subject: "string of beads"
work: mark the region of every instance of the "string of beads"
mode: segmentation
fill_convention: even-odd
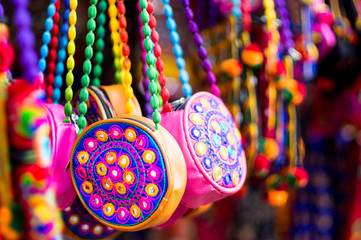
[[[53,86],[53,95],[52,97],[53,103],[58,103],[61,97],[61,93],[60,88],[62,86],[63,82],[62,75],[64,72],[64,62],[66,58],[66,50],[68,43],[68,36],[69,24],[70,4],[70,0],[65,0],[64,3],[65,9],[62,16],[63,20],[63,25],[62,25],[60,30],[61,34],[58,45],[59,45],[59,48],[57,56],[57,63],[55,69],[55,74]]]
[[[66,76],[66,81],[67,87],[65,91],[65,97],[66,103],[64,107],[64,112],[66,117],[64,121],[66,123],[70,123],[70,117],[72,113],[72,107],[71,103],[73,96],[72,86],[74,81],[73,68],[74,70],[75,65],[75,61],[73,56],[75,52],[76,47],[75,46],[75,42],[74,42],[76,35],[76,30],[75,25],[77,20],[76,9],[78,4],[78,0],[70,0],[69,26],[68,35],[69,40],[67,50],[68,50],[67,67],[68,72]]]
[[[192,96],[192,88],[189,83],[189,77],[188,73],[185,69],[186,63],[183,57],[183,50],[180,44],[179,43],[180,38],[178,33],[177,30],[177,26],[176,22],[173,17],[173,10],[169,3],[169,0],[161,0],[164,4],[164,10],[163,8],[164,13],[167,18],[167,28],[169,29],[170,33],[170,38],[173,44],[173,52],[176,58],[177,68],[178,66],[179,72],[179,78],[182,83],[182,88],[184,95],[188,98]]]
[[[202,67],[206,74],[206,80],[207,82],[210,86],[210,92],[219,98],[220,94],[220,90],[216,84],[216,78],[213,72],[212,71],[212,66],[210,62],[208,61],[207,56],[208,54],[206,49],[203,45],[203,39],[201,35],[199,33],[198,25],[193,21],[194,15],[192,10],[190,7],[189,0],[181,0],[181,2],[185,9],[185,17],[188,22],[188,27],[190,31],[193,35],[193,39],[198,48],[198,55],[202,61]]]
[[[102,73],[102,69],[101,65],[102,65],[104,59],[103,52],[105,44],[104,43],[105,30],[104,26],[106,22],[106,16],[105,14],[108,6],[106,0],[101,0],[98,4],[98,13],[96,21],[97,21],[96,37],[97,39],[95,43],[94,65],[92,73],[93,74],[92,85],[98,87],[101,85],[100,77]]]
[[[57,57],[57,53],[56,49],[58,45],[58,39],[57,37],[59,29],[58,27],[59,15],[60,1],[56,0],[54,4],[56,10],[52,18],[53,22],[53,26],[50,32],[51,34],[51,39],[49,45],[49,53],[47,57],[47,73],[46,78],[45,76],[47,86],[46,87],[46,93],[47,97],[46,102],[51,103],[53,102],[52,98],[53,92],[53,87],[54,81],[55,75],[54,77],[55,67],[55,62]]]
[[[147,0],[140,0],[139,3],[141,10],[142,8],[141,15],[141,19],[144,25],[142,28],[144,37],[143,45],[147,53],[146,58],[146,62],[148,65],[147,75],[150,81],[149,86],[149,91],[152,95],[150,101],[151,106],[153,110],[152,118],[155,124],[155,128],[159,130],[159,124],[161,120],[161,116],[158,110],[159,106],[159,100],[157,96],[157,72],[155,66],[156,59],[152,52],[153,48],[153,44],[150,37],[151,33],[151,29],[148,23],[150,19],[149,14],[147,11],[148,4]]]

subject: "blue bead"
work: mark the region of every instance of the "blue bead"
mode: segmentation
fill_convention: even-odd
[[[181,46],[178,44],[174,44],[173,48],[173,52],[177,58],[182,56],[183,55],[183,51]]]
[[[71,10],[67,9],[63,12],[62,18],[63,16],[63,21],[66,22],[69,20],[70,11]]]
[[[41,72],[44,72],[46,68],[46,60],[43,58],[42,57],[39,61],[38,66]]]
[[[56,88],[60,88],[62,85],[62,81],[63,83],[62,79],[63,78],[59,75],[55,77],[54,80],[54,87]]]
[[[63,24],[61,28],[61,34],[64,35],[62,36],[67,35],[69,29],[69,25],[67,24]]]
[[[167,19],[167,27],[169,30],[170,31],[175,31],[177,27],[177,25],[175,21],[176,20],[169,18],[171,19]]]
[[[169,4],[170,0],[163,0],[161,1],[165,4]]]
[[[45,28],[48,32],[49,31],[53,28],[53,22],[52,18],[47,18],[45,22]]]
[[[61,96],[61,92],[60,89],[56,88],[53,90],[52,100],[53,98],[54,103],[57,103],[59,100]]]
[[[65,0],[64,2],[64,6],[67,8],[70,8],[70,0]]]
[[[58,53],[58,57],[57,55],[58,58],[58,61],[62,61],[61,62],[65,60],[66,56],[66,51],[63,47],[63,49],[60,49]]]
[[[178,33],[175,31],[171,31],[170,36],[170,40],[171,38],[172,43],[178,43],[180,38]]]
[[[180,69],[184,69],[186,65],[186,63],[184,59],[185,58],[180,57],[179,56],[176,60],[177,67]]]
[[[49,18],[52,18],[54,15],[56,11],[55,5],[54,4],[50,4],[47,9],[47,14]]]
[[[57,0],[50,0],[50,3],[54,4],[56,1]]]
[[[49,31],[47,31],[43,33],[42,37],[43,43],[47,45],[47,43],[48,45],[51,39],[51,35]]]
[[[173,16],[173,11],[172,7],[168,4],[164,5],[164,10],[163,8],[164,14],[167,18],[169,18]]]
[[[182,83],[185,84],[183,83],[188,83],[189,81],[189,76],[187,71],[183,69],[181,69],[179,73],[179,77]]]
[[[64,72],[64,64],[61,62],[60,62],[56,64],[55,74],[60,75]]]
[[[192,93],[192,87],[188,84],[190,83],[186,83],[184,84],[183,84],[182,88],[183,92],[186,97],[187,98],[191,97]]]
[[[48,47],[46,45],[42,45],[40,49],[40,55],[42,58],[46,58],[48,55]]]
[[[66,36],[64,36],[60,38],[59,41],[59,48],[66,48],[68,44],[68,40]]]
[[[241,17],[241,13],[239,9],[237,10],[233,10],[232,14],[233,12],[233,14],[236,18],[240,18]]]

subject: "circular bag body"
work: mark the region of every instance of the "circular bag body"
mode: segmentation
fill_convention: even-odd
[[[244,150],[241,141],[241,135],[230,113],[227,109],[222,100],[207,92],[199,92],[187,100],[184,104],[179,106],[169,113],[162,114],[162,126],[168,130],[178,142],[181,148],[185,158],[187,167],[187,185],[182,201],[185,207],[194,209],[219,200],[236,193],[240,190],[244,183],[246,175],[246,163]]]
[[[112,237],[121,233],[113,229],[104,225],[98,221],[92,216],[88,212],[83,206],[79,199],[77,197],[72,204],[72,205],[66,208],[62,211],[63,221],[66,227],[65,234],[66,235],[74,239],[104,239]]]
[[[145,117],[125,115],[120,117],[99,121],[87,127],[79,136],[73,148],[71,166],[71,172],[76,191],[85,208],[99,221],[112,228],[123,231],[136,231],[161,224],[167,221],[180,203],[186,184],[186,166],[182,152],[174,138],[163,128],[155,130],[153,122]]]
[[[50,127],[50,141],[52,157],[52,164],[51,169],[57,184],[56,198],[59,208],[63,209],[71,205],[76,196],[76,193],[73,185],[70,171],[66,171],[66,167],[69,162],[71,158],[71,152],[77,136],[76,125],[74,122],[70,123],[64,123],[65,116],[64,111],[64,106],[57,104],[41,104],[46,111],[47,115],[47,121]]]

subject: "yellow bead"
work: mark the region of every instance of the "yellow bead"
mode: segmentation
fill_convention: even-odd
[[[108,4],[110,5],[114,4],[116,0],[108,0]]]
[[[132,83],[132,76],[130,72],[125,72],[124,75],[124,84],[127,85],[131,85]]]
[[[118,20],[117,22],[116,18],[112,18],[111,20],[110,18],[109,27],[110,25],[110,30],[113,32],[117,30],[119,25]]]
[[[113,53],[115,56],[119,56],[120,50],[119,46],[118,45],[114,45],[112,49]]]
[[[117,9],[115,5],[114,4],[110,4],[108,11],[109,17],[111,18],[115,18],[117,15]]]
[[[117,31],[115,31],[111,33],[111,39],[113,42],[113,44],[119,44],[120,39],[119,35]]]
[[[71,25],[75,25],[77,21],[77,18],[76,11],[71,11],[69,15],[69,24]]]
[[[71,41],[75,39],[76,35],[76,31],[75,26],[70,26],[69,29],[68,33],[69,41]]]
[[[133,101],[127,101],[126,106],[126,110],[127,114],[129,114],[133,113],[134,106],[132,102]]]
[[[133,96],[133,90],[130,86],[126,86],[125,89],[125,96],[127,99],[131,99]]]
[[[74,41],[70,41],[68,44],[68,54],[70,55],[74,55],[75,51],[75,45]]]
[[[77,8],[78,2],[77,0],[71,0],[70,3],[70,8],[71,10],[75,10]]]

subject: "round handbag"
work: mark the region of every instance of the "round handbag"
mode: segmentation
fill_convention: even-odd
[[[194,35],[194,40],[199,49],[199,56],[203,62],[203,69],[207,76],[207,81],[211,86],[210,90],[213,94],[206,92],[199,92],[191,96],[188,94],[192,91],[183,91],[188,98],[185,103],[179,105],[173,108],[172,112],[162,114],[162,125],[172,134],[179,144],[185,157],[187,168],[187,185],[185,193],[182,200],[182,204],[189,208],[196,208],[216,201],[236,193],[240,190],[244,183],[247,169],[244,150],[241,141],[241,135],[236,125],[232,116],[223,102],[218,96],[220,91],[216,85],[216,79],[214,75],[211,71],[211,65],[207,58],[207,52],[203,46],[203,41],[198,31],[197,25],[193,20],[193,14],[188,1],[184,1],[185,13],[189,28]],[[173,18],[173,12],[172,8],[167,1],[163,1],[164,5],[164,13],[167,18],[167,26],[171,33],[171,39],[174,45],[174,52],[178,60],[182,55],[182,50],[179,44],[179,37],[175,39],[176,31],[176,24]],[[184,87],[187,83],[188,78],[183,65],[180,69],[180,79]]]
[[[205,92],[199,92],[191,97],[183,104],[173,109],[173,111],[162,115],[162,125],[172,134],[179,144],[185,157],[187,168],[187,186],[181,203],[190,208],[196,208],[208,204],[226,197],[238,192],[243,185],[246,175],[246,163],[244,150],[241,141],[241,135],[230,113],[220,99],[212,94]]]
[[[152,121],[144,117],[125,115],[120,117],[99,121],[87,127],[79,136],[74,146],[71,164],[71,172],[74,184],[79,197],[87,209],[96,219],[110,227],[123,231],[135,231],[162,224],[168,220],[179,204],[184,192],[186,183],[186,168],[182,152],[176,141],[169,132],[162,127],[156,130]]]

